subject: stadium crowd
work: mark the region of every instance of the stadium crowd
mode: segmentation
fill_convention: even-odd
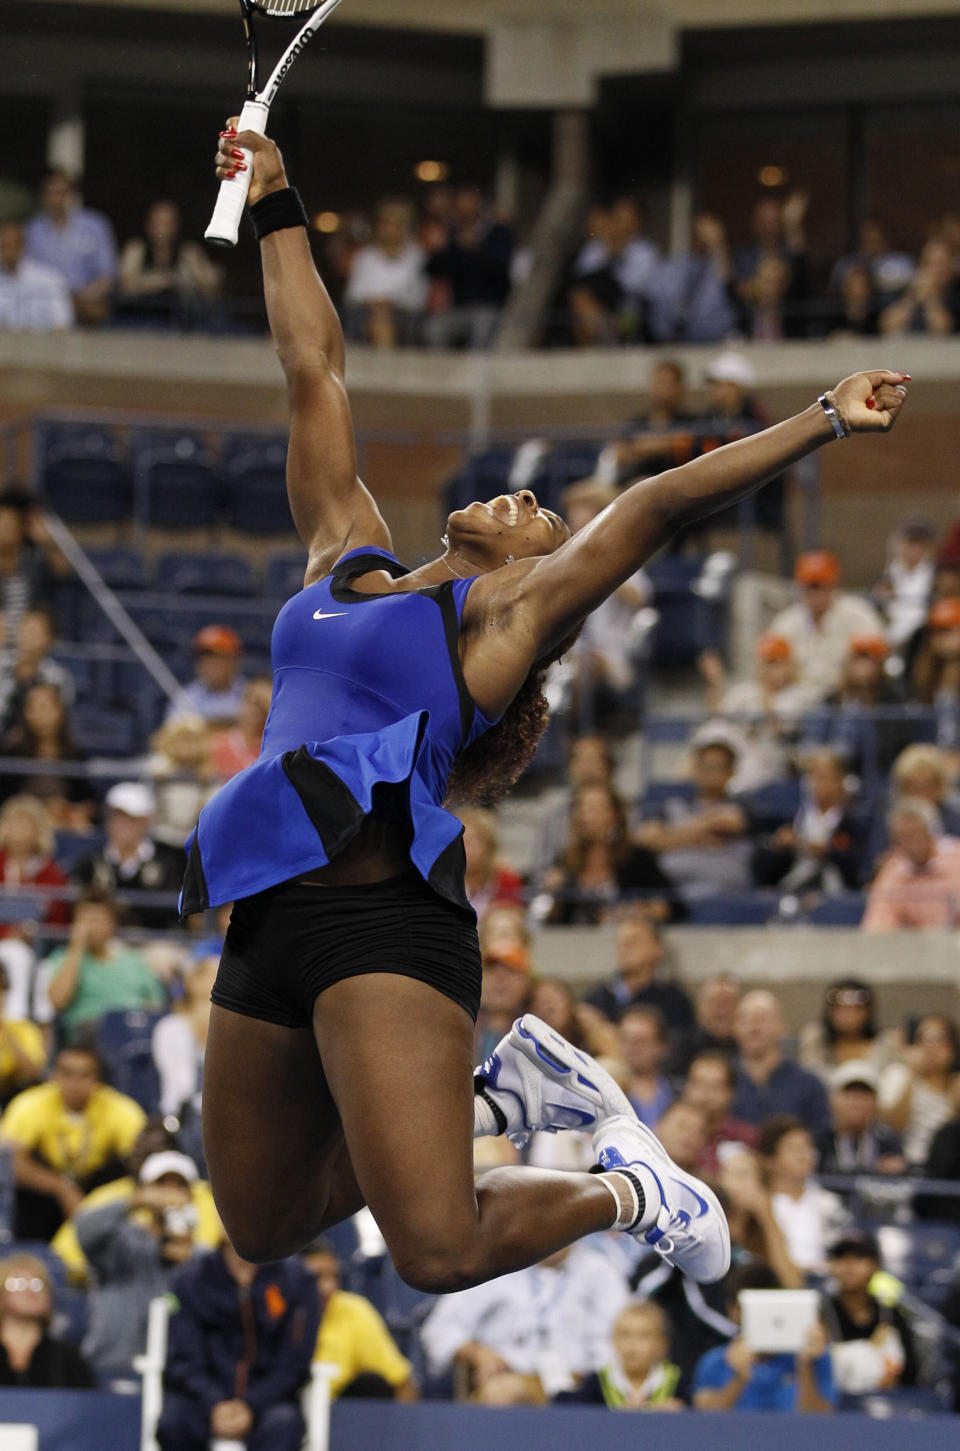
[[[960,323],[960,220],[952,212],[933,222],[916,254],[899,247],[878,217],[864,219],[854,249],[825,266],[811,264],[805,193],[770,193],[760,197],[736,242],[719,216],[700,211],[693,217],[689,252],[665,252],[645,235],[643,211],[634,197],[623,195],[589,208],[583,236],[562,272],[543,340],[550,345],[579,347],[825,338],[953,334]],[[510,219],[500,215],[476,185],[435,182],[411,197],[384,198],[372,213],[321,214],[320,265],[351,339],[378,347],[487,348],[512,287],[526,276],[532,258]],[[40,185],[36,213],[0,217],[0,327],[45,331],[74,326],[114,325],[223,331],[232,324],[224,274],[197,239],[186,236],[178,204],[161,196],[148,205],[140,235],[128,238],[119,249],[111,219],[83,205],[77,183],[62,171],[50,171]]]

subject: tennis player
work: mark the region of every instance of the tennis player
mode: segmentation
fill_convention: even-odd
[[[581,1236],[615,1226],[636,1235],[697,1280],[718,1280],[729,1265],[729,1237],[722,1210],[709,1188],[673,1165],[606,1073],[535,1019],[523,1017],[476,1074],[471,1055],[481,976],[475,919],[465,896],[460,822],[441,805],[450,793],[488,800],[508,789],[532,753],[546,717],[539,686],[545,669],[590,610],[614,592],[677,527],[734,502],[811,451],[851,432],[887,431],[901,408],[907,376],[884,370],[856,375],[786,422],[630,488],[576,537],[527,490],[452,513],[440,557],[410,572],[399,563],[375,502],[358,478],[339,321],[312,263],[303,204],[289,186],[276,145],[228,123],[215,164],[220,179],[244,164],[240,144],[253,152],[249,210],[260,245],[270,327],[286,377],[291,416],[287,476],[292,516],[309,554],[304,589],[282,608],[273,631],[274,696],[259,759],[225,786],[204,810],[189,847],[182,911],[235,901],[213,998],[203,1084],[204,1146],[217,1207],[240,1255],[264,1262],[295,1252],[329,1226],[369,1204],[401,1277],[425,1291],[448,1292],[536,1262]],[[499,1168],[473,1178],[473,1135],[573,1127],[592,1127],[598,1173]]]

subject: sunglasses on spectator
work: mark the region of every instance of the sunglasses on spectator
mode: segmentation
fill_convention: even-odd
[[[826,996],[827,1003],[831,1006],[868,1006],[871,1001],[871,994],[865,989],[830,989]]]
[[[47,1288],[45,1281],[39,1278],[12,1277],[4,1280],[4,1287],[6,1291],[11,1292],[28,1290],[34,1292],[38,1292]]]

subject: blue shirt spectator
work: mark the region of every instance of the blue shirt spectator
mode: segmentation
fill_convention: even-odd
[[[796,1357],[790,1353],[757,1358],[734,1406],[737,1411],[752,1410],[774,1412],[791,1412],[797,1409],[798,1382]],[[692,1386],[694,1395],[703,1390],[724,1390],[735,1380],[736,1372],[727,1359],[728,1347],[720,1346],[706,1352],[695,1368]],[[832,1403],[836,1401],[830,1354],[825,1353],[810,1362],[817,1391],[823,1400]]]
[[[117,275],[117,251],[112,226],[102,214],[81,206],[75,185],[63,171],[51,171],[45,179],[41,191],[41,211],[28,222],[25,234],[25,256],[30,260],[54,268],[64,277],[71,292],[78,322],[90,324],[102,322],[107,315],[109,295]]]
[[[774,1116],[791,1115],[802,1119],[814,1135],[830,1127],[830,1113],[826,1089],[817,1076],[784,1057],[781,1045],[786,1029],[780,1005],[772,993],[758,989],[745,995],[737,1010],[734,1031],[739,1050],[735,1096],[730,1110],[733,1117],[754,1125]]]
[[[719,342],[728,337],[737,325],[738,312],[730,293],[731,265],[725,229],[720,219],[702,212],[693,219],[692,251],[661,259],[653,269],[646,288],[648,307],[647,324],[653,339],[659,342]]]

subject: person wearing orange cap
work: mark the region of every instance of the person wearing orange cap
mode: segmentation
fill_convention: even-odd
[[[519,944],[500,946],[483,953],[480,1007],[475,1026],[475,1055],[478,1062],[482,1062],[494,1052],[503,1036],[508,1033],[514,1021],[525,1011],[530,998],[532,965],[529,949]]]
[[[824,549],[801,554],[797,559],[794,576],[801,598],[774,617],[769,627],[769,633],[784,638],[790,643],[796,664],[798,682],[812,691],[818,699],[824,699],[839,686],[844,662],[852,639],[858,636],[884,636],[883,622],[874,606],[855,595],[840,589],[841,570],[838,558]]]
[[[804,750],[814,746],[828,746],[843,757],[847,769],[866,779],[873,779],[888,772],[895,758],[912,738],[916,728],[915,718],[906,718],[902,710],[902,698],[885,670],[890,651],[884,637],[875,635],[858,635],[851,640],[838,689],[825,703],[808,717],[803,743]]]
[[[180,699],[172,703],[167,714],[167,721],[183,716],[198,716],[216,726],[230,726],[236,723],[242,711],[247,683],[239,671],[243,645],[235,630],[223,625],[211,624],[200,630],[193,641],[196,675],[185,688]]]
[[[697,663],[707,683],[707,705],[712,712],[736,721],[743,731],[743,747],[738,756],[734,790],[748,791],[785,776],[790,771],[790,750],[799,737],[802,718],[818,702],[815,693],[798,682],[792,647],[785,637],[767,632],[756,641],[754,678],[730,684],[721,658],[717,652],[705,651]]]

